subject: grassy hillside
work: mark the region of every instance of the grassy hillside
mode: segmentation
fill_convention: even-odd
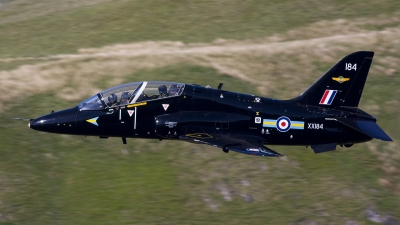
[[[323,20],[350,19],[356,19],[360,17],[371,18],[382,15],[390,16],[398,11],[398,2],[394,0],[372,1],[350,1],[340,0],[333,3],[326,1],[305,0],[301,1],[286,0],[282,1],[203,1],[199,0],[163,1],[115,0],[117,1],[97,0],[86,1],[68,0],[57,2],[46,0],[31,1],[25,0],[15,0],[3,2],[0,14],[2,19],[0,23],[1,34],[0,39],[1,44],[0,51],[1,56],[40,56],[44,55],[76,52],[78,48],[97,47],[119,43],[128,43],[151,40],[156,41],[162,40],[192,42],[209,42],[219,38],[226,39],[246,39],[261,38],[308,25]]]
[[[0,224],[290,224],[376,224],[369,219],[374,215],[383,222],[400,221],[400,150],[399,146],[400,106],[400,8],[395,0],[375,1],[268,1],[121,1],[98,0],[86,1],[68,0],[60,2],[49,1],[3,0],[0,5],[0,166]],[[373,50],[375,55],[360,105],[361,108],[377,117],[378,123],[395,141],[391,143],[376,140],[347,149],[339,148],[333,152],[315,155],[310,148],[269,146],[287,157],[269,159],[230,153],[225,155],[220,149],[181,142],[163,141],[128,140],[126,147],[119,139],[101,140],[97,138],[47,134],[27,129],[26,122],[10,121],[10,117],[34,118],[54,110],[71,107],[100,90],[122,83],[145,80],[164,80],[215,86],[223,81],[224,89],[286,99],[296,97],[342,57],[357,50]]]

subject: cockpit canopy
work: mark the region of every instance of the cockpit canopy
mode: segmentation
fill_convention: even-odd
[[[162,82],[154,81],[148,82],[137,82],[119,85],[105,90],[95,95],[79,104],[78,106],[80,110],[98,110],[131,104],[138,102],[149,101],[164,98],[168,98],[182,95],[185,86],[183,83],[169,82]]]

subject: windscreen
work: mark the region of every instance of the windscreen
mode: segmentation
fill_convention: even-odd
[[[78,107],[82,110],[98,110],[131,104],[138,102],[147,101],[165,98],[180,96],[183,92],[185,85],[181,83],[152,81],[153,82],[137,82],[125,84],[113,87],[105,90],[96,95],[95,95],[79,104]]]
[[[121,105],[127,105],[133,98],[137,91],[143,84],[143,82],[133,82],[135,83],[130,83],[116,86],[105,90],[96,95],[95,95],[79,104],[78,107],[82,110],[100,110],[111,107]],[[98,97],[101,96],[102,98]]]

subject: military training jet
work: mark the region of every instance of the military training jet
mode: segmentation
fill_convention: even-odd
[[[97,136],[101,138],[118,137],[126,144],[126,138],[138,138],[179,140],[210,145],[221,149],[225,152],[233,151],[245,154],[260,156],[282,156],[264,145],[279,145],[310,146],[317,153],[335,150],[337,145],[350,147],[354,144],[369,141],[373,138],[388,141],[393,141],[376,123],[376,118],[358,108],[359,103],[367,77],[374,53],[367,51],[359,51],[346,56],[330,69],[301,95],[291,100],[280,100],[223,90],[221,82],[217,89],[198,85],[173,82],[147,81],[124,84],[107,89],[93,96],[72,108],[54,112],[29,121],[29,127],[35,130],[63,134]]]

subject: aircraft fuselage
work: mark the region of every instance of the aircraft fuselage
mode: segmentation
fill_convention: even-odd
[[[181,96],[165,99],[160,99],[124,106],[119,106],[99,111],[80,111],[78,107],[52,113],[38,118],[31,122],[31,128],[54,133],[90,136],[109,137],[143,138],[156,139],[179,139],[179,136],[186,135],[185,131],[180,128],[184,125],[213,128],[213,132],[234,135],[254,135],[262,139],[264,144],[273,145],[295,145],[306,146],[334,142],[340,144],[357,143],[371,140],[371,138],[336,122],[332,118],[343,117],[367,118],[367,116],[356,111],[345,111],[312,106],[298,105],[285,101],[260,97],[252,95],[221,90],[186,84],[184,92]],[[157,117],[167,117],[167,121],[157,121]],[[281,124],[277,124],[277,120],[283,116]],[[207,130],[195,133],[207,134]]]
[[[226,153],[230,150],[246,154],[264,156],[280,156],[280,154],[266,147],[265,145],[289,145],[310,146],[317,153],[335,150],[337,145],[349,147],[356,143],[365,142],[374,138],[386,141],[393,141],[376,123],[375,118],[358,108],[359,103],[374,53],[365,51],[361,51],[350,54],[341,60],[297,98],[286,100],[280,100],[222,90],[222,83],[217,89],[174,82],[147,81],[124,84],[107,89],[84,101],[74,108],[52,113],[30,121],[29,126],[36,130],[57,133],[90,136],[98,136],[102,138],[121,137],[125,145],[127,138],[172,139],[204,144],[222,148]]]

